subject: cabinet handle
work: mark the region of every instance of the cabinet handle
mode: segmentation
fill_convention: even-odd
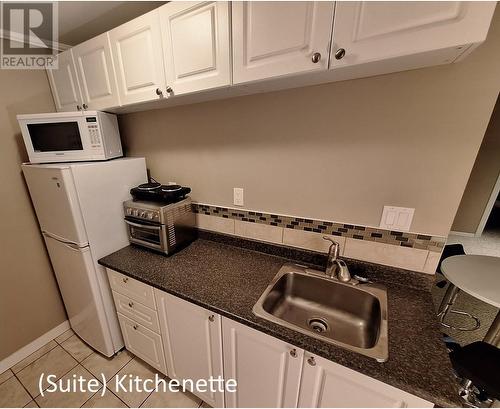
[[[88,109],[88,105],[84,103],[83,105],[83,109],[86,109],[84,110]]]
[[[138,329],[138,325],[136,323],[134,326],[133,324],[133,329],[136,330]]]
[[[159,88],[157,88],[155,92],[156,92],[156,95],[161,96],[163,95],[163,93],[161,89]]]
[[[311,357],[309,357],[307,361],[310,364],[308,365],[315,366],[316,364],[315,359],[312,355]]]
[[[126,277],[125,277],[122,279],[124,283],[127,283],[128,282],[128,278]]]
[[[289,352],[290,355],[294,358],[298,357],[297,356],[297,350],[294,348],[295,349],[291,349]]]
[[[313,52],[312,59],[311,57],[312,62],[316,64],[317,63],[321,60],[321,54],[319,52],[315,52],[314,54]]]
[[[345,56],[346,52],[346,50],[342,48],[340,48],[335,52],[334,57],[335,55],[335,59],[339,60],[343,58]]]
[[[130,308],[132,308],[134,304],[132,303],[134,302],[129,302],[128,304]]]
[[[215,318],[215,316],[214,315],[210,315],[208,318],[210,322],[214,322]]]
[[[78,111],[81,111],[82,109],[83,108],[79,105],[76,106]]]
[[[167,94],[173,94],[173,89],[169,86],[167,86],[166,89]]]

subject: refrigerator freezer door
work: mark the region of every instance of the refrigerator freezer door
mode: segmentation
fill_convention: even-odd
[[[98,351],[107,356],[113,355],[115,351],[109,332],[109,328],[104,310],[91,252],[87,246],[82,248],[61,242],[49,236],[44,235],[47,247],[61,293],[72,328],[85,342]]]
[[[42,230],[47,232],[53,237],[59,238],[62,241],[71,242],[81,246],[86,246],[88,242],[76,191],[70,167],[47,167],[28,165],[23,165],[22,167],[39,222]]]

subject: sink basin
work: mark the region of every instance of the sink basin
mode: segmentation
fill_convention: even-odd
[[[380,285],[368,283],[360,283],[355,280],[345,283],[329,278],[323,272],[292,264],[286,264],[279,271],[253,308],[253,313],[257,316],[332,344],[337,345],[373,358],[382,363],[388,359],[387,296],[386,289]]]

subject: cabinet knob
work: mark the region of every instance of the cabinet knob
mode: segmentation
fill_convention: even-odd
[[[215,318],[215,316],[214,315],[210,315],[208,318],[210,322],[214,322]]]
[[[297,357],[297,350],[294,348],[295,349],[291,349],[289,352],[290,356],[294,357],[293,358]]]
[[[136,330],[138,329],[138,325],[136,323],[134,326],[133,324],[133,329]]]
[[[343,58],[345,56],[346,52],[346,50],[342,48],[340,48],[335,52],[334,57],[335,55],[335,59],[339,60]]]
[[[128,278],[126,277],[125,277],[121,280],[125,283],[129,282],[128,281]]]
[[[88,106],[85,102],[83,105],[83,109],[86,109],[84,110],[88,109]]]
[[[159,88],[157,88],[155,92],[156,92],[156,95],[161,96],[163,95],[163,93],[161,89]]]
[[[173,89],[169,86],[167,86],[166,89],[167,94],[173,94]]]
[[[134,302],[129,302],[128,304],[130,308],[132,308],[134,304],[132,303]]]
[[[312,355],[311,357],[309,357],[307,361],[310,364],[308,365],[315,366],[316,364],[315,359]]]
[[[316,64],[317,63],[321,60],[321,54],[319,52],[315,52],[314,54],[313,52],[312,59],[311,57],[312,62]]]
[[[82,109],[83,108],[79,105],[76,106],[76,107],[78,111],[81,111]]]

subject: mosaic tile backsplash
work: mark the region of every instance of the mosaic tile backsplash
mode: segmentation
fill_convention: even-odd
[[[371,241],[400,246],[426,250],[434,252],[441,252],[447,238],[443,237],[418,234],[405,232],[393,231],[357,225],[347,224],[303,218],[285,216],[273,214],[214,206],[197,203],[193,203],[193,212],[213,216],[238,220],[253,223],[259,223],[291,229],[300,230],[352,238],[360,240]]]

